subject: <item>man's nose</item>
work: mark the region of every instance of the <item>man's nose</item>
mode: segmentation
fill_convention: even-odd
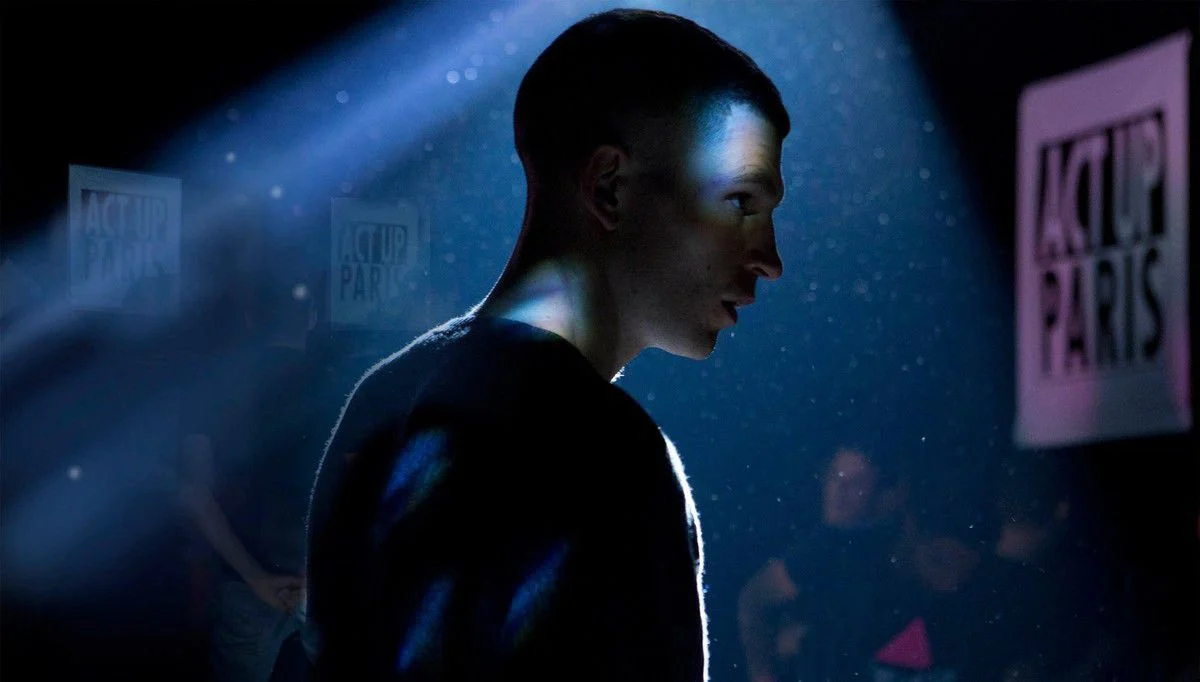
[[[747,267],[758,276],[771,281],[779,279],[783,272],[783,265],[777,249],[773,226],[765,230],[764,236],[761,241],[753,245]]]

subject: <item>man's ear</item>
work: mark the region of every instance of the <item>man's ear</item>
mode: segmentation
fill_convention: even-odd
[[[624,197],[630,160],[626,152],[613,145],[606,144],[596,148],[583,167],[580,177],[580,185],[581,199],[587,211],[594,216],[607,232],[615,231],[621,218]]]

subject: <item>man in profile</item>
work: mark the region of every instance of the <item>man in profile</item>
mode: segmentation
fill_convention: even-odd
[[[514,255],[491,292],[467,314],[430,331],[365,374],[344,409],[319,472],[310,514],[309,615],[321,642],[315,672],[326,680],[704,680],[708,674],[700,531],[689,487],[676,451],[642,407],[613,383],[628,362],[648,347],[699,360],[712,354],[719,331],[736,323],[738,307],[752,303],[757,280],[781,276],[771,213],[782,198],[781,145],[791,126],[777,88],[745,54],[689,20],[655,11],[616,10],[592,16],[567,29],[540,55],[519,86],[514,113],[515,142],[527,176],[528,196],[522,231]]]

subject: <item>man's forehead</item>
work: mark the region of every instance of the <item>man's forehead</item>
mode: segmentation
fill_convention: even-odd
[[[704,129],[692,151],[693,171],[697,173],[708,183],[736,184],[741,183],[754,183],[768,185],[777,196],[783,190],[780,175],[781,142],[769,121],[750,106],[736,104],[720,112],[712,112],[713,119]]]

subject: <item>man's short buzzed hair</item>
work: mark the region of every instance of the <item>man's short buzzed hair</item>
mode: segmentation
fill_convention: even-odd
[[[629,149],[629,123],[654,118],[668,119],[700,114],[703,107],[716,103],[742,103],[750,105],[770,122],[781,140],[790,132],[790,120],[776,86],[746,54],[695,22],[672,14],[648,10],[619,9],[594,14],[569,27],[542,52],[526,74],[517,93],[514,115],[515,144],[529,177],[572,175],[593,149],[602,144],[614,144]]]

